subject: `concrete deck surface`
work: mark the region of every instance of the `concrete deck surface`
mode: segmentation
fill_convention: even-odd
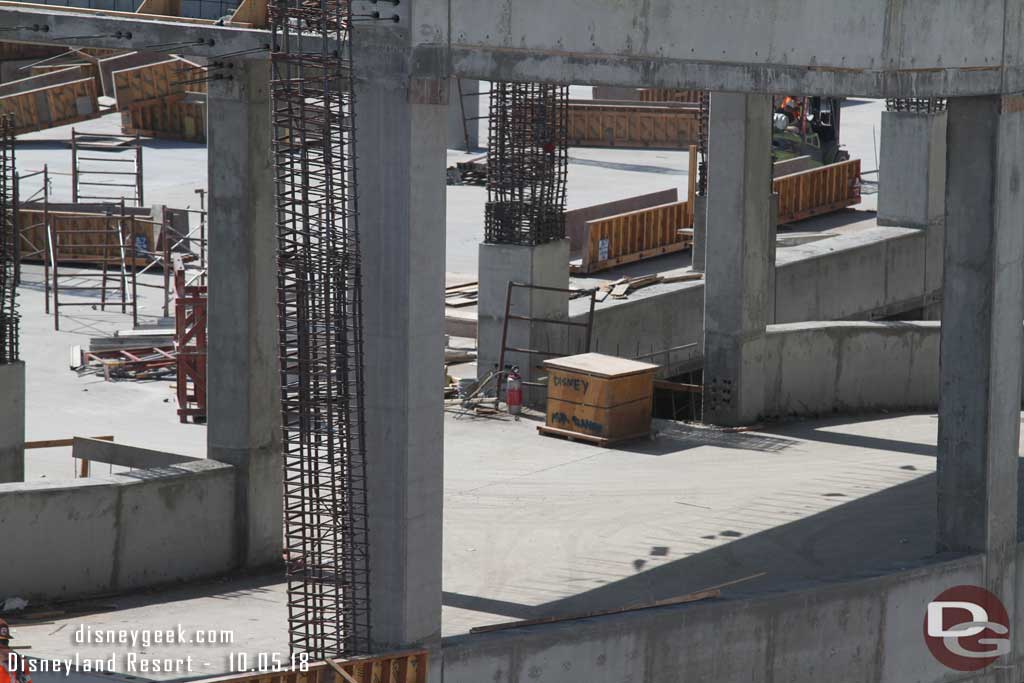
[[[777,590],[919,560],[933,551],[935,417],[920,415],[782,425],[763,433],[729,434],[664,424],[660,438],[611,451],[538,436],[535,421],[482,420],[451,415],[446,418],[446,478],[444,634],[459,634],[476,625],[548,615],[574,613],[675,596],[702,587],[763,572],[768,575],[730,590],[729,595]],[[129,316],[82,307],[70,310],[57,334],[43,312],[42,267],[26,266],[19,301],[23,315],[22,350],[28,373],[28,440],[113,434],[118,441],[197,456],[205,455],[206,427],[179,424],[170,383],[104,382],[96,376],[78,377],[68,369],[68,347],[130,327]],[[76,646],[70,639],[76,627],[226,629],[235,632],[234,644],[189,649],[200,664],[193,677],[227,672],[227,652],[285,652],[285,590],[279,574],[226,580],[98,601],[118,610],[15,623],[18,641],[38,657],[110,655],[106,647]],[[574,149],[570,150],[569,209],[672,187],[686,195],[688,157],[684,151]],[[198,209],[197,188],[205,188],[206,149],[199,144],[146,141],[146,202]],[[447,271],[474,280],[486,189],[450,186],[448,193]],[[69,126],[19,137],[18,168],[23,175],[48,163],[53,175],[53,201],[70,201]],[[881,102],[849,101],[844,116],[844,144],[874,169],[872,132],[879,128]],[[74,475],[68,448],[29,452],[28,478],[69,478]],[[140,289],[143,322],[160,315],[160,292]],[[646,273],[688,267],[687,255],[650,260]],[[119,132],[117,114],[75,126],[93,132]],[[870,214],[838,214],[826,231],[871,218]],[[148,655],[183,656],[180,648],[153,646]],[[26,199],[38,189],[29,180],[22,189]],[[470,157],[451,150],[448,163]],[[573,88],[573,98],[587,97],[586,89]],[[873,210],[873,196],[860,209]]]
[[[726,598],[804,587],[823,581],[846,579],[916,564],[934,553],[934,486],[936,419],[934,415],[875,416],[783,424],[758,432],[732,434],[660,421],[658,438],[609,450],[538,435],[535,420],[479,419],[449,414],[446,419],[444,635],[463,633],[473,626],[543,616],[573,614],[672,597],[708,586],[765,572],[765,576],[725,591]],[[16,621],[14,634],[38,656],[99,656],[111,647],[75,645],[70,636],[82,625],[98,628],[147,628],[224,629],[234,632],[234,644],[186,648],[203,666],[196,676],[225,672],[228,652],[285,652],[285,587],[279,575],[233,579],[94,601],[118,610],[93,614],[59,616],[45,622]],[[153,656],[182,656],[177,646],[153,646],[146,651]]]

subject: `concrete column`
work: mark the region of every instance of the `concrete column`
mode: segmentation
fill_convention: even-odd
[[[766,95],[748,95],[712,92],[710,115],[709,155],[712,160],[708,188],[706,255],[705,316],[704,420],[710,423],[730,426],[750,423],[760,416],[764,403],[764,336],[769,317],[772,253],[775,248],[771,217],[771,97]]]
[[[440,644],[442,571],[444,321],[446,184],[445,169],[449,82],[445,81],[392,78],[357,82],[357,141],[360,225],[364,264],[365,386],[371,578],[371,611],[374,652],[419,645]]]
[[[461,79],[461,91],[464,95],[460,98],[459,79],[451,78],[448,111],[448,146],[453,149],[472,151],[479,148],[479,136],[480,96],[472,93],[479,93],[481,86],[480,81],[475,80]],[[466,131],[467,127],[469,136],[469,147],[466,146]]]
[[[269,90],[269,62],[261,60],[236,60],[233,80],[210,81],[208,99],[208,136],[209,246],[208,457],[234,465],[238,469],[237,512],[240,565],[255,566],[281,562],[282,536],[282,469],[276,291],[276,240],[274,227]]]
[[[942,323],[937,479],[938,505],[938,547],[943,551],[986,553],[986,587],[1005,599],[1011,595],[1017,532],[1018,468],[1024,304],[1024,189],[1021,184],[1024,168],[1019,152],[1024,144],[1024,97],[988,97],[950,99],[949,109],[945,261],[945,292]]]
[[[694,200],[694,239],[692,251],[692,267],[695,272],[705,272],[706,264],[707,207],[707,197],[701,196],[697,196]]]
[[[478,377],[482,379],[498,366],[509,282],[527,283],[540,286],[567,289],[569,284],[569,239],[564,239],[535,246],[481,243],[479,250],[478,344]],[[569,346],[568,327],[556,324],[511,320],[508,329],[507,346],[560,352],[573,351]],[[513,290],[510,313],[514,315],[552,320],[568,320],[568,294],[518,288]],[[532,381],[545,374],[536,367],[544,358],[539,356],[530,357],[520,353],[509,353],[505,360],[506,365],[519,365],[523,378]],[[545,393],[541,391],[527,390],[523,396],[529,405],[537,406]]]
[[[0,365],[0,483],[23,482],[24,478],[25,408],[26,387],[25,382],[25,362],[18,361]]]
[[[877,223],[884,225],[918,228],[926,231],[924,300],[922,304],[926,319],[938,319],[941,314],[941,298],[946,197],[947,113],[884,112],[882,116],[880,169]]]

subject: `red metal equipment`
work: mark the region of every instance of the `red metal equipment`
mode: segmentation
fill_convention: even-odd
[[[175,255],[173,259],[175,296],[175,344],[177,359],[177,393],[179,419],[184,424],[191,417],[194,423],[205,423],[207,415],[206,391],[207,361],[207,287],[203,285],[187,285],[184,263],[180,255]]]

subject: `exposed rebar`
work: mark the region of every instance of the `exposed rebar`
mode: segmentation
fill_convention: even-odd
[[[490,136],[488,166],[488,200],[485,212],[485,242],[534,245],[565,238],[564,212],[566,195],[568,91],[566,86],[532,83],[495,82],[492,86],[490,102]]]
[[[273,0],[270,5],[274,49],[272,53],[272,100],[278,245],[278,291],[284,462],[284,514],[288,593],[289,644],[292,652],[320,659],[366,654],[370,649],[368,536],[363,393],[364,379],[360,243],[357,225],[352,63],[350,41],[351,11],[347,0]]]
[[[0,117],[0,364],[9,363],[19,360],[19,317],[16,301],[18,242],[19,238],[16,221],[15,188],[15,128],[13,115],[9,114]]]

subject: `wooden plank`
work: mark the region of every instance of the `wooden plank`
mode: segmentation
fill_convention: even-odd
[[[268,25],[268,0],[243,0],[232,16],[230,21],[233,23],[242,22],[247,23],[256,28],[266,28]]]
[[[658,365],[597,353],[587,353],[543,361],[543,365],[547,368],[572,371],[586,374],[594,377],[608,379],[616,379],[646,372],[652,372],[657,369]]]
[[[67,439],[58,439],[34,441],[24,442],[24,450],[60,447],[71,447],[74,443],[74,437]],[[110,435],[102,436],[87,437],[95,440],[114,442],[114,436]]]

